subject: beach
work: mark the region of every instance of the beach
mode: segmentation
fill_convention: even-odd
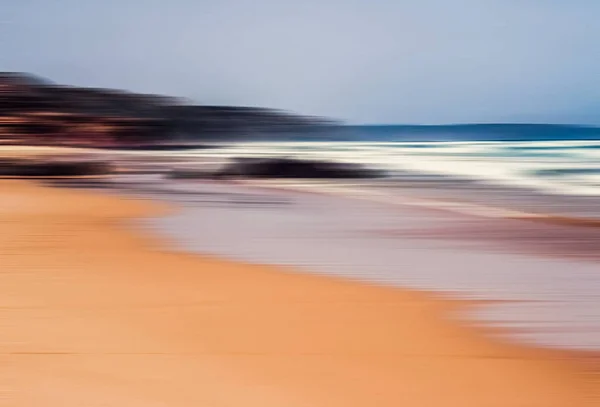
[[[294,268],[245,263],[176,250],[163,238],[139,227],[139,221],[175,213],[175,208],[160,203],[77,190],[50,188],[20,181],[0,181],[0,225],[0,295],[2,401],[8,406],[335,406],[593,406],[597,388],[594,375],[583,354],[495,340],[486,330],[457,318],[459,311],[477,306],[477,301],[457,300],[432,292],[371,284],[338,277],[297,272]],[[216,234],[211,225],[194,233]]]

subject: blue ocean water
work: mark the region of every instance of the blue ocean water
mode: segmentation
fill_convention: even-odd
[[[352,125],[335,127],[300,133],[290,133],[276,138],[297,141],[338,141],[405,142],[414,141],[418,142],[427,141],[555,141],[578,140],[600,140],[600,127],[552,124],[456,124],[454,125]],[[273,137],[269,136],[262,140],[267,140]]]
[[[600,196],[600,128],[559,125],[454,125],[450,126],[345,126],[328,130],[263,137],[260,141],[248,140],[225,144],[215,149],[188,151],[174,154],[186,156],[220,159],[244,156],[257,157],[292,157],[326,159],[359,163],[384,170],[393,175],[412,173],[459,178],[490,185],[525,188],[550,194]]]

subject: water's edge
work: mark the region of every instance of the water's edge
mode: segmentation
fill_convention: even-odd
[[[291,193],[280,189],[258,189],[252,186],[215,183],[196,183],[194,187],[195,194],[176,197],[162,196],[182,206],[178,213],[161,218],[143,221],[144,226],[168,237],[184,250],[250,262],[290,266],[303,271],[321,273],[411,288],[449,292],[470,299],[500,300],[478,309],[470,316],[489,325],[508,327],[512,339],[544,346],[573,349],[596,350],[600,348],[600,313],[597,309],[597,289],[600,285],[597,262],[578,259],[553,259],[521,253],[499,252],[453,239],[437,239],[414,237],[413,232],[449,224],[448,220],[457,217],[444,212],[424,214],[420,209],[407,207],[391,210],[380,203],[354,200],[341,196]]]

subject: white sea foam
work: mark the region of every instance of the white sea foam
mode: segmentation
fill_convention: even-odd
[[[355,162],[395,172],[413,171],[420,173],[466,178],[489,184],[530,188],[548,193],[570,195],[600,195],[600,141],[578,141],[476,142],[461,141],[457,142],[256,142],[240,143],[222,148],[171,153],[183,157],[199,157],[222,159],[244,156],[251,157],[298,157]],[[574,169],[598,170],[598,174],[567,172]],[[568,170],[563,173],[556,172],[552,173],[547,170]]]

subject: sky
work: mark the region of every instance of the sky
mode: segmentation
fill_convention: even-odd
[[[83,86],[106,87],[186,97],[200,104],[220,104],[270,107],[341,119],[351,123],[396,123],[417,124],[515,122],[600,124],[600,0],[123,0],[0,0],[0,71],[26,71],[59,83]]]

